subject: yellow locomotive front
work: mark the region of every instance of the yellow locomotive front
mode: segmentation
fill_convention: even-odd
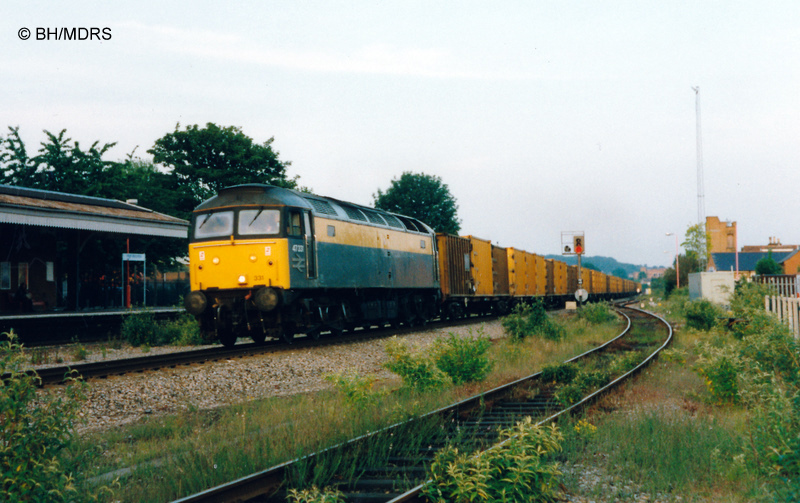
[[[281,305],[284,301],[284,293],[291,287],[289,245],[294,218],[302,213],[289,210],[284,199],[266,196],[264,189],[257,191],[240,188],[236,190],[224,190],[217,196],[198,206],[192,217],[189,250],[191,292],[184,298],[186,310],[197,317],[205,334],[218,339],[225,345],[233,345],[239,335],[249,335],[257,342],[263,342],[268,336],[281,337]]]

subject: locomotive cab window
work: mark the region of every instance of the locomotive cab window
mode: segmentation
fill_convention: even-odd
[[[195,220],[194,233],[194,238],[199,239],[228,236],[233,234],[233,229],[234,215],[233,211],[222,211],[198,215]]]
[[[280,217],[280,212],[276,209],[267,209],[262,208],[254,209],[240,210],[237,230],[239,235],[274,235],[279,233]]]
[[[290,236],[303,236],[302,223],[302,217],[300,211],[292,210],[289,215],[289,219],[287,225],[287,234]]]

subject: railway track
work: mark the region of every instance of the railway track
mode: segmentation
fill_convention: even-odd
[[[64,384],[66,376],[80,376],[85,380],[174,367],[250,356],[270,352],[324,345],[343,344],[408,333],[425,329],[436,329],[463,325],[496,318],[484,316],[460,319],[453,321],[437,321],[429,323],[424,327],[404,327],[400,328],[384,327],[359,330],[335,337],[322,335],[319,339],[307,338],[296,338],[291,345],[281,340],[275,340],[262,344],[246,343],[227,348],[222,346],[163,354],[121,359],[115,359],[34,369],[40,380],[40,386]]]
[[[174,503],[194,503],[244,501],[286,502],[286,485],[305,482],[304,477],[326,470],[325,466],[338,465],[338,471],[331,471],[328,481],[343,493],[346,501],[364,503],[404,503],[425,501],[421,494],[426,482],[426,470],[436,451],[447,445],[457,444],[460,452],[489,448],[496,440],[497,428],[511,426],[528,416],[541,425],[554,421],[561,416],[585,407],[610,389],[634,375],[648,364],[672,340],[672,329],[665,320],[655,315],[633,308],[626,308],[627,328],[614,338],[591,350],[570,359],[564,363],[584,362],[604,352],[648,348],[635,366],[568,406],[562,406],[549,387],[540,381],[540,372],[435,411],[408,422],[397,424],[341,444],[178,500]],[[628,340],[634,320],[638,326],[650,324],[655,331],[657,326],[664,336],[648,343]],[[419,431],[430,432],[428,437]],[[387,437],[396,439],[387,443]]]

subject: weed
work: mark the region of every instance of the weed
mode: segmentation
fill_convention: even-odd
[[[25,360],[21,345],[16,342],[16,337],[12,330],[8,335],[8,340],[0,343],[0,374],[7,374],[0,389],[0,453],[0,470],[3,474],[2,492],[9,501],[81,501],[95,497],[80,490],[68,460],[62,457],[63,451],[73,443],[73,429],[78,420],[85,393],[86,384],[72,377],[68,377],[65,392],[59,395],[43,394],[37,396],[37,383],[40,377],[24,372]]]
[[[577,365],[573,363],[558,363],[560,364],[547,365],[543,367],[541,374],[541,378],[543,382],[551,382],[563,384],[569,383],[578,375],[579,369]]]
[[[340,392],[344,395],[351,404],[361,406],[373,401],[377,398],[386,394],[373,391],[374,377],[361,376],[356,370],[349,372],[345,372],[326,375],[325,379],[332,384]]]
[[[557,464],[544,462],[548,455],[561,450],[562,435],[557,426],[543,428],[533,423],[530,416],[513,427],[501,430],[499,435],[501,443],[493,448],[472,456],[459,452],[457,448],[449,447],[437,453],[430,467],[432,483],[425,486],[423,492],[432,501],[438,503],[496,502],[511,501],[556,501],[559,472]]]
[[[328,488],[321,490],[315,486],[310,489],[301,490],[291,489],[288,491],[287,500],[291,503],[345,503],[344,495],[339,491],[334,489]]]
[[[684,309],[688,327],[700,330],[707,331],[714,327],[723,313],[722,310],[706,299],[694,301],[686,303]]]
[[[617,316],[613,310],[607,302],[598,302],[594,303],[590,303],[583,306],[578,310],[577,314],[579,318],[587,320],[589,323],[594,325],[613,322],[617,321]]]
[[[385,350],[390,359],[384,366],[392,372],[399,375],[406,387],[419,391],[423,391],[442,387],[448,383],[448,377],[439,369],[431,358],[418,354],[413,354],[407,346],[394,337],[385,345]]]
[[[447,338],[439,338],[435,341],[433,353],[436,366],[450,377],[455,385],[471,382],[483,381],[493,366],[486,353],[491,348],[491,340],[480,329],[477,338],[473,338],[471,331],[469,337],[459,337],[451,332]]]
[[[543,303],[538,299],[531,304],[517,304],[511,314],[503,318],[501,321],[503,327],[513,340],[520,341],[531,335],[536,335],[549,340],[560,340],[564,338],[566,334],[566,330],[564,326],[552,320],[546,313]]]

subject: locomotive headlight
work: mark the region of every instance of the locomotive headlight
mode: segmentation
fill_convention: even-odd
[[[218,265],[220,263],[220,259],[218,257],[214,257],[212,260],[212,262],[214,265]]]
[[[256,262],[257,258],[256,255],[250,255],[249,259],[250,259],[251,262]]]
[[[280,297],[277,291],[273,288],[264,287],[257,290],[253,298],[253,302],[258,309],[262,311],[270,311],[276,308],[280,302]]]
[[[247,283],[247,279],[245,275],[240,275],[238,278],[238,283],[241,284],[245,284]]]

